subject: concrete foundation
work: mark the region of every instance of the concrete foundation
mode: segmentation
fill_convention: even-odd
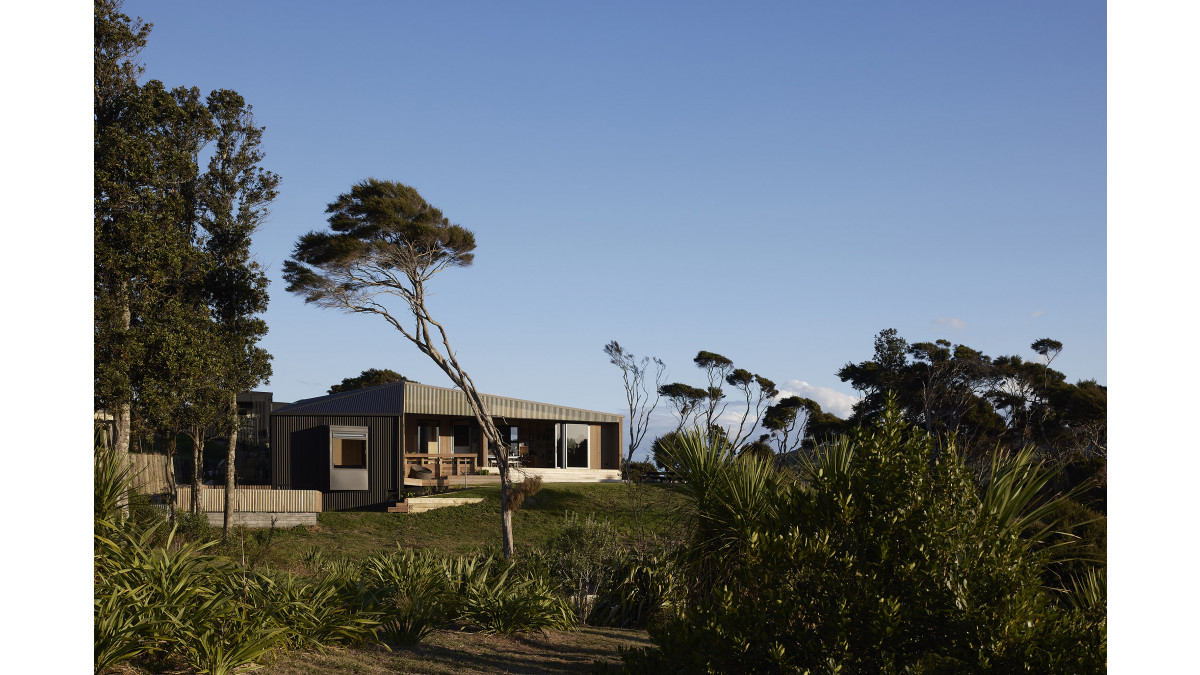
[[[273,523],[275,528],[288,528],[300,525],[316,525],[318,513],[283,513],[261,512],[233,512],[233,525],[251,528],[271,528]],[[223,525],[224,519],[224,512],[208,512],[207,515],[210,525],[219,527]]]

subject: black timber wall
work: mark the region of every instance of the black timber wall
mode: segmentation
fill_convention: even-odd
[[[365,507],[380,507],[396,500],[396,460],[400,435],[400,419],[396,416],[288,415],[272,414],[271,419],[272,486],[281,489],[315,489],[323,492],[323,509],[327,511],[346,510]],[[329,491],[329,451],[328,428],[332,426],[356,426],[368,428],[368,461],[369,491]]]

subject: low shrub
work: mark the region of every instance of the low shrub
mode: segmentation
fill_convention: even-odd
[[[644,555],[625,555],[611,567],[606,579],[599,590],[586,623],[591,625],[627,628],[645,628],[653,622],[661,622],[665,613],[675,606],[683,597],[684,588],[680,582],[681,575],[674,558],[663,551]]]
[[[513,484],[509,493],[510,506],[512,510],[519,509],[526,499],[535,495],[542,489],[543,483],[542,476],[538,476],[526,477],[523,481]]]
[[[647,474],[651,474],[656,472],[657,468],[652,462],[646,461],[626,462],[625,469],[625,479],[637,483],[643,482]]]

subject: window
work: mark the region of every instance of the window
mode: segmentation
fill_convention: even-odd
[[[330,471],[329,490],[369,490],[368,455],[368,427],[330,426]]]
[[[454,440],[453,452],[463,454],[478,454],[480,445],[480,431],[478,425],[473,423],[456,423],[453,428]]]
[[[438,424],[435,422],[426,420],[418,423],[417,434],[418,438],[416,452],[436,454],[440,452],[440,432]]]
[[[366,439],[343,438],[335,436],[333,440],[333,468],[366,468]]]

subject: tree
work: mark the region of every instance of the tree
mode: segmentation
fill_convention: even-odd
[[[187,288],[195,260],[191,236],[195,221],[196,156],[204,142],[209,117],[195,89],[178,88],[168,91],[159,81],[137,84],[142,69],[136,58],[146,43],[152,25],[133,20],[121,13],[119,1],[95,0],[94,11],[94,390],[96,409],[112,412],[116,428],[115,449],[121,457],[128,453],[133,408],[141,390],[173,381],[171,374],[147,369],[149,335],[169,321],[182,318],[181,293]]]
[[[909,392],[904,381],[907,371],[908,343],[899,336],[895,328],[881,330],[874,340],[874,360],[858,363],[848,363],[836,374],[844,382],[850,382],[854,389],[863,392],[863,396],[854,406],[853,420],[856,424],[875,419],[881,414],[888,392],[895,392],[899,395],[901,408],[906,411],[912,408],[903,394]]]
[[[694,364],[705,372],[708,383],[706,400],[706,407],[704,411],[704,428],[711,427],[724,411],[727,406],[722,406],[719,413],[716,408],[725,397],[722,385],[726,379],[734,370],[733,361],[719,354],[701,350],[693,360]]]
[[[433,361],[463,393],[485,435],[501,478],[501,531],[505,558],[513,554],[511,489],[507,443],[503,439],[472,379],[456,358],[444,326],[433,318],[427,303],[427,285],[441,270],[472,265],[476,243],[472,231],[453,223],[409,185],[370,178],[356,184],[327,207],[329,231],[312,231],[299,238],[290,260],[283,267],[288,290],[321,307],[379,316]],[[409,317],[394,315],[384,301],[389,295],[402,301]]]
[[[805,402],[810,400],[797,396],[790,396],[783,398],[767,409],[762,421],[762,426],[769,431],[769,437],[774,437],[776,444],[776,451],[780,454],[792,452],[799,448],[804,438],[807,416],[801,414],[807,412]]]
[[[732,436],[730,442],[736,448],[740,448],[742,444],[748,441],[750,436],[757,427],[764,413],[764,406],[768,406],[780,393],[771,380],[743,369],[735,369],[727,375],[725,379],[728,384],[743,393],[745,407],[736,432]],[[747,429],[746,422],[750,419],[753,411],[753,421]]]
[[[621,347],[614,339],[604,346],[604,352],[610,359],[610,363],[621,369],[629,413],[629,450],[625,465],[633,461],[633,456],[648,430],[650,418],[661,397],[660,389],[665,373],[665,365],[658,357],[643,357],[640,361],[630,352]],[[655,397],[651,403],[646,376],[651,362],[655,363],[654,384]]]
[[[363,370],[359,376],[343,379],[341,383],[333,385],[329,388],[328,393],[334,394],[369,387],[404,381],[403,376],[389,369],[371,369]]]
[[[669,383],[658,387],[657,391],[660,397],[666,397],[670,406],[674,411],[679,420],[676,431],[683,429],[691,418],[698,413],[700,404],[708,398],[708,391],[682,383]]]
[[[258,166],[264,156],[260,148],[263,128],[255,126],[251,108],[238,93],[230,90],[216,90],[207,97],[207,105],[215,126],[215,149],[201,184],[203,211],[201,222],[206,234],[204,249],[211,263],[204,288],[215,326],[214,350],[219,356],[221,389],[224,393],[225,411],[221,421],[228,431],[223,536],[227,536],[232,517],[235,488],[235,462],[239,428],[237,394],[255,387],[271,376],[270,355],[257,345],[268,329],[260,314],[266,310],[269,297],[267,291],[268,280],[258,263],[250,258],[251,237],[267,217],[269,204],[276,197],[279,176]]]

